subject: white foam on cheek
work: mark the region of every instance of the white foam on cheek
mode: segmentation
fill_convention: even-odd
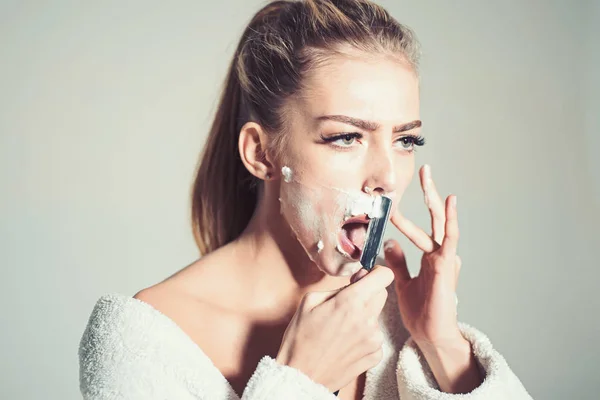
[[[311,260],[317,264],[317,258],[324,248],[328,247],[333,239],[329,232],[331,214],[323,211],[327,203],[325,193],[322,189],[316,189],[304,186],[292,178],[292,174],[283,167],[282,172],[285,184],[282,186],[280,196],[280,210],[288,219],[290,227]]]
[[[313,231],[318,229],[316,217],[313,208],[311,198],[314,197],[314,191],[308,195],[301,190],[300,187],[293,182],[293,172],[291,168],[287,166],[283,166],[281,170],[284,182],[289,184],[282,194],[283,200],[281,196],[279,199],[281,205],[280,210],[283,215],[283,206],[292,207],[295,209],[295,213],[300,219],[302,221],[305,228]],[[298,236],[298,231],[294,233]]]
[[[287,166],[282,166],[282,174],[286,183],[293,182],[313,190],[330,191],[334,191],[338,193],[338,197],[343,200],[338,202],[339,206],[344,209],[344,220],[356,215],[367,215],[371,218],[376,218],[381,216],[381,199],[379,194],[372,195],[372,189],[368,188],[368,195],[362,191],[350,192],[336,187],[319,184],[313,185],[307,185],[295,179],[292,169]]]
[[[281,172],[282,170],[282,174],[286,183],[290,183],[292,181],[293,177],[293,173],[292,169],[287,166],[283,166]]]
[[[303,197],[296,192],[294,193],[297,195],[290,199],[291,203],[296,209],[297,213],[305,228],[316,233],[316,234],[320,234],[319,224],[318,217],[315,212],[313,207],[313,203],[307,198]]]
[[[298,181],[298,175],[294,174],[292,181],[281,184],[280,201],[281,210],[294,234],[311,260],[320,268],[329,274],[337,275],[344,274],[350,274],[357,268],[344,265],[356,263],[350,261],[350,256],[342,251],[339,247],[339,241],[338,237],[343,223],[344,212],[347,201],[348,195],[325,187],[305,185]]]

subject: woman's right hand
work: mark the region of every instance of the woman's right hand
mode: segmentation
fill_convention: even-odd
[[[382,357],[383,335],[379,327],[378,318],[386,301],[388,293],[386,287],[390,285],[394,278],[394,274],[389,268],[382,266],[375,266],[368,275],[363,268],[352,277],[351,284],[341,289],[327,292],[310,292],[305,295],[286,330],[276,361],[281,364],[296,368],[316,382],[328,387],[332,392],[343,388],[362,373],[378,364]]]

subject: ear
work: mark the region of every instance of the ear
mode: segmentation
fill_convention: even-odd
[[[238,147],[241,160],[250,173],[260,179],[265,180],[270,180],[275,176],[274,171],[274,167],[266,151],[267,145],[267,139],[266,134],[260,125],[255,122],[247,122],[241,127],[238,143]]]

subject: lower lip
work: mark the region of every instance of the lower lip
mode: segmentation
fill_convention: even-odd
[[[351,258],[356,260],[360,259],[361,252],[350,240],[345,233],[345,232],[342,228],[338,235],[338,239],[341,249]]]

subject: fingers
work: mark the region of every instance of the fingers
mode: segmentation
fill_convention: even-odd
[[[383,266],[377,265],[365,276],[356,282],[342,289],[342,291],[335,297],[341,300],[350,299],[367,303],[373,295],[389,285],[394,280],[394,275],[391,269]]]
[[[341,291],[346,287],[344,287],[329,291],[325,291],[309,292],[304,295],[300,303],[300,307],[306,310],[312,310],[321,304],[322,304],[334,297]]]
[[[456,207],[451,204],[456,201],[456,195],[452,195],[447,198],[444,207],[432,179],[429,165],[424,165],[420,172],[421,182],[425,195],[425,200],[429,208],[432,220],[432,235],[428,235],[424,231],[402,215],[399,210],[394,209],[391,219],[392,223],[413,243],[420,249],[426,253],[431,253],[443,247],[441,252],[450,259],[454,259],[457,250],[459,235]]]
[[[410,280],[411,278],[407,265],[405,255],[401,247],[396,240],[392,239],[386,241],[384,247],[385,254],[385,258],[387,265],[391,268],[394,273],[396,283],[401,284],[401,285]]]
[[[437,243],[424,231],[402,215],[398,209],[394,210],[391,218],[391,222],[413,243],[421,250],[427,253],[433,252],[441,246]]]
[[[424,192],[424,200],[430,211],[432,227],[432,233],[431,235],[438,244],[441,243],[444,237],[444,231],[445,213],[444,204],[438,192],[432,179],[430,166],[426,164],[420,169],[421,185]]]
[[[368,272],[366,269],[362,268],[360,270],[351,276],[350,283],[352,284],[356,282],[368,274]]]
[[[446,211],[445,234],[442,244],[441,253],[449,259],[454,260],[456,255],[459,237],[459,232],[456,207],[456,195],[450,195],[446,200]]]
[[[377,264],[370,273],[364,269],[360,270],[351,277],[351,284],[340,288],[329,291],[307,292],[301,300],[301,307],[307,310],[311,310],[337,296],[340,292],[344,292],[342,298],[349,298],[366,303],[370,301],[374,294],[388,286],[394,280],[394,273],[388,268]],[[371,276],[368,282],[361,284],[357,287],[359,281],[362,281],[365,276]]]
[[[373,296],[366,306],[367,312],[371,316],[367,322],[372,325],[377,325],[379,316],[384,307],[387,300],[388,294],[387,289],[383,288],[378,293]]]
[[[455,274],[454,291],[456,292],[458,284],[458,280],[460,271],[462,264],[462,259],[457,255],[456,254],[455,270]]]

